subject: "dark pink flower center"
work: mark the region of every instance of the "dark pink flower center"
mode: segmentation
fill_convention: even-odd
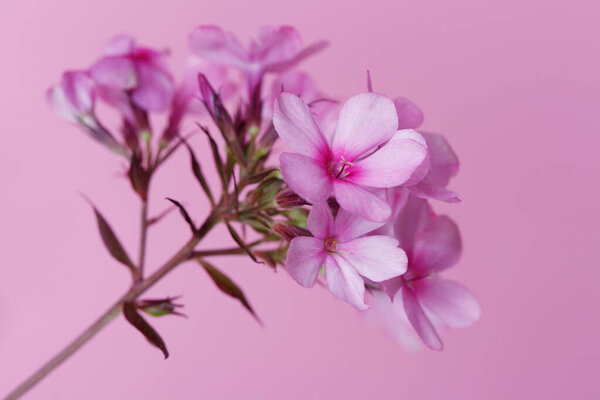
[[[337,160],[331,160],[328,166],[328,170],[331,176],[337,179],[342,179],[348,176],[350,172],[350,169],[353,163],[345,160],[343,155]]]
[[[333,237],[329,237],[325,239],[324,244],[324,250],[329,253],[335,253],[336,251],[337,246],[337,242],[335,238]]]

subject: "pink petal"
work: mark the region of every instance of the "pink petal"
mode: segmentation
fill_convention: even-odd
[[[295,57],[302,48],[302,41],[298,32],[292,26],[264,26],[259,29],[259,41],[253,50],[251,55],[254,61],[258,62],[263,66],[285,62]]]
[[[328,46],[328,42],[324,41],[320,41],[310,45],[306,47],[300,51],[292,58],[285,61],[280,62],[271,64],[264,67],[264,72],[282,72],[291,69],[305,59],[319,52]]]
[[[141,108],[147,111],[152,111],[156,112],[165,110],[170,107],[174,94],[175,89],[172,77],[161,70],[148,63],[138,63],[138,86],[133,92],[132,97],[135,103]]]
[[[77,122],[78,119],[92,112],[94,103],[94,90],[93,83],[85,71],[68,71],[63,74],[61,82],[55,87],[49,90],[47,94],[47,98],[49,103],[55,112],[62,117],[72,122]]]
[[[450,179],[457,174],[459,167],[459,163],[458,158],[445,138],[441,135],[429,133],[423,133],[428,146],[430,161],[429,169],[423,180],[415,185],[410,187],[411,191],[420,197],[435,199],[448,202],[456,202],[460,201],[456,193],[446,189]]]
[[[244,69],[247,67],[249,61],[245,50],[233,36],[226,34],[220,27],[207,25],[195,28],[190,34],[188,40],[189,47],[192,52],[205,60],[224,65],[232,66]]]
[[[398,116],[398,129],[415,129],[419,127],[423,122],[424,118],[423,112],[413,103],[409,100],[405,98],[394,98],[394,102]]]
[[[377,235],[358,238],[347,242],[337,244],[337,250],[354,268],[360,275],[374,282],[381,282],[398,276],[406,272],[408,260],[404,251],[396,246],[398,242],[393,237]]]
[[[373,154],[358,162],[352,167],[352,174],[347,178],[356,183],[367,186],[384,188],[398,186],[408,181],[415,172],[427,159],[427,148],[422,144],[412,138],[408,137],[408,134],[419,134],[414,131],[398,131],[389,141]]]
[[[431,322],[424,312],[415,294],[412,289],[408,287],[404,287],[401,291],[404,308],[408,319],[419,336],[427,346],[434,350],[443,350],[443,344]]]
[[[334,154],[338,156],[343,155],[347,161],[353,161],[361,155],[388,141],[397,130],[398,119],[393,102],[385,96],[375,93],[363,93],[352,97],[346,101],[340,112],[333,143]]]
[[[316,237],[320,239],[325,239],[333,235],[334,231],[334,223],[333,216],[329,207],[325,201],[324,201],[314,203],[307,220],[307,226],[310,232]],[[321,243],[321,247],[323,247],[323,243]]]
[[[335,229],[334,229],[337,240],[341,242],[345,242],[356,238],[371,232],[380,227],[385,223],[383,222],[375,222],[367,220],[346,210],[341,208],[338,213],[335,220]]]
[[[455,282],[438,278],[428,278],[415,281],[415,292],[421,304],[436,317],[449,327],[456,328],[465,327],[471,325],[479,319],[481,313],[479,305],[477,301],[467,288]]]
[[[415,332],[407,318],[404,309],[401,296],[395,299],[393,303],[390,300],[382,291],[373,291],[371,296],[367,296],[368,302],[372,307],[364,314],[368,318],[376,316],[378,321],[395,339],[399,341],[406,350],[413,352],[422,348],[422,342]]]
[[[312,115],[308,106],[304,103],[300,97],[289,93],[282,93],[275,99],[273,122],[275,128],[284,143],[297,152],[301,154],[317,160],[324,160],[328,157],[329,148],[327,143]]]
[[[288,250],[286,260],[286,269],[297,283],[305,287],[313,287],[317,279],[320,268],[324,265],[325,257],[323,241],[312,237],[301,236],[293,239]]]
[[[340,180],[334,180],[333,187],[336,199],[342,208],[360,216],[365,219],[376,222],[385,222],[391,215],[391,210],[389,204],[375,194],[360,186],[348,181]]]
[[[405,201],[400,204],[401,208],[396,214],[394,226],[394,233],[399,242],[399,246],[405,250],[411,260],[413,254],[415,239],[418,233],[422,231],[428,226],[430,221],[434,216],[430,206],[426,200],[416,197],[404,189],[400,189],[407,197]]]
[[[364,301],[364,282],[358,274],[342,257],[336,256],[326,256],[325,266],[326,270],[326,278],[328,287],[331,293],[337,297],[349,303],[359,310],[364,312],[369,306]]]
[[[126,90],[135,88],[138,83],[138,78],[134,62],[127,57],[117,56],[109,56],[101,59],[92,66],[90,70],[91,76],[98,84],[120,89]]]
[[[399,298],[401,301],[401,297],[395,298],[395,296],[398,292],[404,285],[404,281],[403,277],[398,277],[382,282],[382,286],[384,293],[388,296],[391,301],[398,301]]]
[[[104,54],[107,56],[113,56],[124,55],[129,54],[133,52],[135,48],[135,41],[131,36],[124,34],[115,37],[108,42],[104,50]]]
[[[448,268],[456,263],[460,257],[462,249],[462,245],[460,236],[457,225],[449,218],[445,216],[436,216],[423,231],[418,234],[415,239],[413,257],[411,261],[412,270],[424,272],[439,271]]]
[[[333,188],[330,176],[322,164],[308,157],[299,154],[291,153],[283,153],[280,157],[280,164],[281,172],[285,181],[295,193],[309,202],[314,203],[326,200],[333,192]]]

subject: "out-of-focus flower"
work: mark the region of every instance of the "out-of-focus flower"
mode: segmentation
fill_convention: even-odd
[[[446,189],[450,179],[457,174],[459,167],[459,162],[457,157],[447,140],[441,134],[428,133],[419,131],[424,137],[428,147],[430,160],[427,174],[421,179],[411,182],[407,182],[404,186],[408,188],[411,192],[421,198],[432,199],[453,203],[460,201],[457,193]],[[414,103],[405,98],[396,98],[394,102],[398,115],[399,125],[399,129],[416,129],[420,127],[424,120],[423,113]]]
[[[341,110],[334,135],[330,143],[315,121],[308,106],[299,97],[292,94],[283,93],[276,99],[273,122],[277,132],[285,144],[298,153],[283,153],[280,158],[282,175],[292,190],[311,203],[324,201],[333,194],[341,207],[366,219],[374,221],[386,221],[391,215],[391,210],[381,189],[402,185],[420,171],[426,171],[428,163],[427,147],[422,136],[414,130],[397,130],[398,118],[393,102],[384,96],[376,93],[365,93],[354,96],[345,102]]]
[[[108,131],[101,126],[94,115],[95,93],[94,84],[86,71],[67,71],[63,75],[59,84],[51,88],[47,92],[47,99],[52,109],[60,116],[71,122],[79,124],[96,140],[114,150],[118,150],[120,146]]]
[[[179,132],[180,122],[187,113],[200,114],[205,111],[205,107],[202,103],[198,82],[198,75],[203,74],[210,83],[212,87],[216,88],[220,96],[224,101],[232,95],[236,89],[235,84],[228,79],[227,69],[223,66],[203,61],[195,56],[191,56],[185,70],[183,80],[176,90],[173,99],[168,125],[163,135],[163,141],[168,142],[174,138]]]
[[[406,252],[408,257],[408,269],[404,275],[384,282],[383,289],[393,301],[386,306],[396,308],[396,312],[403,310],[414,329],[425,344],[435,350],[441,350],[443,345],[435,327],[465,327],[475,322],[480,317],[480,308],[475,298],[466,288],[459,284],[439,277],[438,273],[454,265],[460,257],[462,247],[457,225],[448,217],[434,215],[427,201],[410,194],[403,203],[394,226],[395,234],[399,244]]]
[[[189,44],[191,51],[205,60],[223,65],[234,67],[243,71],[248,78],[249,96],[253,95],[254,91],[259,85],[265,73],[274,72],[282,72],[295,66],[302,60],[324,48],[328,43],[321,41],[304,48],[300,35],[292,26],[280,26],[276,27],[266,26],[259,29],[257,40],[251,42],[247,49],[231,34],[224,32],[220,27],[205,25],[194,28],[189,37]]]
[[[361,311],[368,308],[364,301],[365,290],[363,277],[373,282],[381,282],[405,273],[407,260],[405,252],[397,246],[397,240],[388,236],[363,236],[382,224],[365,220],[342,209],[338,214],[335,221],[328,205],[324,202],[315,203],[307,219],[308,228],[314,237],[296,237],[291,241],[286,260],[286,268],[294,279],[305,288],[314,286],[320,269],[324,265],[328,288],[335,296],[349,303]]]
[[[174,81],[164,61],[165,52],[160,52],[149,48],[137,46],[132,37],[121,35],[110,41],[105,49],[104,56],[91,67],[90,72],[93,79],[101,86],[106,88],[103,93],[110,102],[120,100],[118,94],[129,93],[134,104],[142,110],[153,112],[163,111],[170,107],[174,92]],[[117,94],[110,92],[117,90]]]

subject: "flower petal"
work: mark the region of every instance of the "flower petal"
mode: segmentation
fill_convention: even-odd
[[[314,159],[326,161],[329,151],[329,147],[315,120],[309,108],[300,97],[289,93],[282,93],[276,98],[274,108],[273,123],[276,130],[283,142],[296,152]]]
[[[317,279],[320,268],[324,265],[325,257],[323,241],[319,239],[311,237],[301,236],[293,239],[288,250],[286,260],[286,269],[297,283],[305,287],[313,287]]]
[[[306,47],[297,53],[294,57],[284,61],[270,64],[265,66],[264,69],[265,72],[282,72],[291,69],[305,59],[319,52],[325,48],[329,45],[327,41],[320,41],[312,44]]]
[[[375,222],[367,220],[344,209],[340,209],[335,220],[335,234],[338,241],[345,242],[356,238],[371,232],[380,227],[385,223],[383,222]]]
[[[400,209],[397,213],[394,224],[394,234],[399,242],[399,246],[405,250],[412,261],[413,256],[415,240],[418,234],[428,226],[430,221],[434,216],[430,206],[426,200],[416,197],[404,189],[400,189],[407,198],[404,202],[399,203]]]
[[[220,64],[244,69],[247,68],[249,60],[246,52],[239,42],[231,35],[226,34],[222,29],[216,26],[205,25],[196,27],[190,34],[188,38],[188,43],[191,51],[205,60]]]
[[[381,282],[401,275],[406,271],[408,261],[405,251],[397,247],[398,241],[391,237],[378,235],[358,238],[347,242],[337,244],[337,250],[354,268],[360,275],[374,282]]]
[[[372,92],[355,95],[346,101],[340,112],[333,143],[334,154],[338,157],[343,155],[347,161],[353,162],[359,156],[373,149],[389,140],[397,130],[398,119],[393,102],[385,96]]]
[[[447,141],[442,135],[430,133],[422,133],[427,143],[430,161],[429,170],[423,179],[415,185],[410,187],[411,191],[420,197],[434,199],[449,202],[456,202],[460,201],[456,193],[446,189],[450,179],[457,174],[459,167],[459,161],[456,155]]]
[[[171,76],[160,69],[148,63],[138,63],[138,87],[133,91],[132,98],[136,105],[145,110],[157,112],[162,111],[170,107],[175,92],[174,82]]]
[[[364,301],[364,282],[358,274],[342,257],[336,256],[326,256],[325,266],[326,270],[326,278],[328,287],[332,294],[341,299],[349,303],[359,310],[364,311],[370,307]]]
[[[370,191],[354,183],[342,180],[334,180],[333,186],[336,199],[342,208],[370,221],[383,222],[387,220],[391,214],[391,210],[388,203]]]
[[[309,230],[316,238],[325,239],[333,235],[334,231],[334,223],[333,216],[329,207],[325,201],[323,201],[314,203],[307,220],[307,226]]]
[[[90,72],[91,76],[98,84],[120,89],[126,90],[135,88],[138,83],[138,78],[134,62],[127,57],[119,56],[108,56],[99,60],[91,67]]]
[[[135,48],[135,43],[134,39],[130,36],[125,34],[121,34],[111,39],[107,44],[104,49],[104,55],[109,56],[113,56],[124,55],[129,54],[133,52]]]
[[[458,227],[451,219],[446,216],[436,216],[423,231],[418,234],[415,239],[413,257],[411,261],[411,270],[422,272],[422,273],[442,270],[450,267],[456,263],[460,257],[462,250],[462,245]]]
[[[279,63],[289,60],[295,57],[302,48],[302,41],[300,35],[295,28],[288,26],[264,26],[259,29],[258,36],[259,40],[252,50],[252,59],[258,61],[263,66]]]
[[[415,294],[412,289],[408,287],[404,287],[399,293],[401,293],[405,311],[409,321],[419,336],[427,346],[434,350],[443,350],[443,344],[437,333],[435,328],[423,310]]]
[[[401,97],[394,99],[394,103],[398,116],[398,129],[416,129],[423,123],[424,117],[423,113],[414,103],[409,100]]]
[[[456,328],[465,327],[471,325],[479,319],[481,312],[478,302],[468,289],[461,285],[455,282],[439,278],[432,277],[415,281],[415,292],[421,304],[436,317],[449,327]]]
[[[281,172],[285,181],[295,193],[309,202],[314,203],[325,200],[332,195],[333,189],[330,177],[324,167],[316,161],[308,157],[299,154],[291,153],[283,153],[280,157],[280,164]]]
[[[427,159],[427,148],[422,144],[412,138],[408,137],[409,134],[419,134],[414,131],[398,131],[386,144],[369,156],[352,166],[352,172],[348,179],[358,184],[367,186],[387,188],[401,185],[410,179],[413,174]]]

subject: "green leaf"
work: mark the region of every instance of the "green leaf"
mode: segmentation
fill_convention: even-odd
[[[218,269],[209,263],[203,260],[197,260],[204,268],[218,288],[226,294],[240,301],[245,308],[252,314],[259,323],[263,324],[247,300],[242,290],[226,275]]]
[[[130,302],[125,302],[123,305],[123,312],[127,321],[146,337],[147,340],[162,351],[165,359],[168,358],[169,354],[165,344],[163,340],[160,336],[137,311],[135,305]]]
[[[127,254],[111,227],[102,215],[90,201],[96,217],[96,218],[99,231],[103,242],[111,255],[117,260],[129,268],[134,275],[137,273],[136,268]]]

